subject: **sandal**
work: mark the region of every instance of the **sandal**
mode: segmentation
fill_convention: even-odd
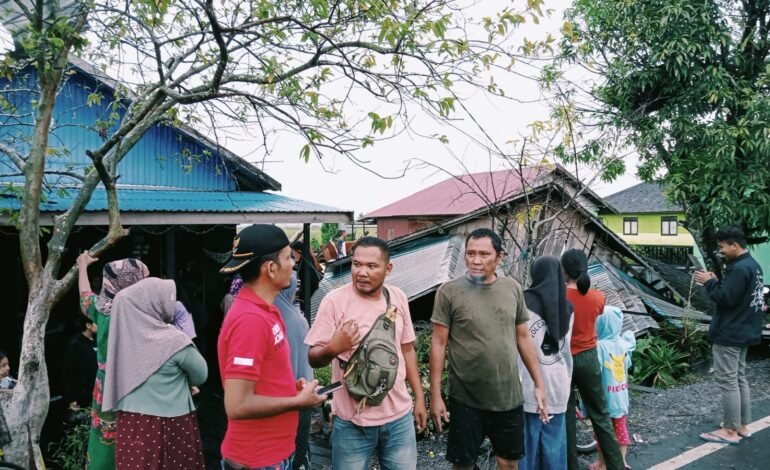
[[[703,433],[699,436],[703,441],[718,443],[723,444],[736,445],[740,444],[740,439],[735,441],[719,435],[714,432],[706,432],[708,433]]]
[[[753,433],[749,432],[750,433],[742,433],[738,430],[736,430],[737,434],[742,438],[748,438],[752,437]],[[719,424],[720,428],[724,428],[723,424],[721,421]]]

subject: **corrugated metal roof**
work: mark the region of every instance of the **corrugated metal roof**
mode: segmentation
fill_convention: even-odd
[[[568,171],[560,165],[544,164],[540,166],[522,168],[521,176],[518,170],[506,170],[457,176],[446,180],[363,216],[364,220],[391,217],[436,217],[447,218],[467,215],[486,210],[490,204],[505,204],[516,198],[525,196],[552,186],[571,194],[579,188],[581,194],[577,198],[581,204],[590,203],[591,211],[601,210],[611,213],[617,212],[589,188],[585,187]],[[522,191],[522,178],[526,192]]]
[[[656,313],[666,318],[677,318],[688,317],[700,321],[710,321],[711,317],[693,308],[684,308],[663,299],[652,290],[627,274],[611,266],[607,265],[607,269],[611,271],[614,277],[622,282],[641,299],[644,304],[651,308]]]
[[[162,122],[151,126],[119,164],[118,173],[122,184],[147,185],[194,189],[231,191],[239,188],[247,190],[280,190],[280,184],[252,165],[187,126],[175,127]],[[112,83],[106,83],[102,73],[74,58],[77,62],[74,75],[67,75],[56,100],[49,143],[52,150],[60,150],[60,154],[50,156],[46,162],[46,171],[68,171],[81,174],[93,164],[85,152],[99,148],[105,140],[97,131],[97,122],[108,122],[113,111],[122,117],[129,102],[124,99],[123,106],[113,110],[111,106],[115,98]],[[15,107],[18,118],[0,125],[0,139],[23,154],[27,152],[31,120],[31,104],[36,98],[36,71],[30,67],[15,74],[12,81],[0,79],[0,94]],[[18,182],[22,180],[17,169],[6,156],[0,155],[0,181]],[[74,180],[64,176],[46,176],[49,185],[72,184]],[[91,93],[102,96],[101,101],[88,104]],[[114,125],[107,133],[115,131]]]
[[[410,301],[420,297],[436,289],[442,284],[463,275],[466,271],[463,255],[464,238],[458,235],[424,239],[419,242],[391,251],[392,272],[386,279],[386,284],[395,286],[403,290]],[[314,321],[316,312],[321,301],[328,292],[351,282],[351,275],[350,266],[348,263],[345,268],[336,272],[327,273],[322,281],[312,299],[311,306],[311,317]]]
[[[607,305],[615,306],[627,311],[646,312],[644,305],[639,296],[618,279],[612,277],[602,263],[597,262],[589,265],[588,272],[593,287],[603,292],[605,295]],[[636,337],[646,332],[651,328],[657,328],[658,326],[656,321],[648,316],[625,313],[623,317],[623,324],[622,331],[632,331]]]
[[[365,218],[376,218],[402,216],[432,216],[436,215],[449,216],[469,213],[487,205],[490,201],[496,203],[522,191],[522,178],[528,187],[537,177],[552,172],[545,166],[524,168],[520,175],[518,170],[507,170],[470,174],[450,178],[365,215]]]
[[[264,192],[220,191],[196,191],[161,189],[144,190],[130,189],[118,190],[119,205],[121,212],[228,212],[249,213],[280,212],[284,213],[315,212],[341,213],[343,210],[311,202],[291,198],[277,194]],[[48,194],[46,202],[40,204],[40,212],[63,212],[70,207],[77,191],[71,190],[64,194]],[[107,211],[106,190],[96,188],[85,212]],[[19,210],[19,202],[15,197],[0,197],[0,210]]]

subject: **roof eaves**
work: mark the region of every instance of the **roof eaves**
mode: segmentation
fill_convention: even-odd
[[[588,196],[596,202],[599,206],[603,206],[613,213],[618,213],[617,209],[607,203],[605,199],[601,197],[589,187],[580,188],[578,187],[584,185],[576,177],[560,164],[555,164],[555,168],[554,172],[557,172],[571,181],[575,186],[579,188],[578,190],[582,189],[582,193]],[[599,212],[603,211],[600,207]]]
[[[242,189],[249,190],[268,190],[281,191],[281,184],[249,162],[232,152],[188,125],[182,125],[178,129],[192,138],[201,141],[207,146],[218,152],[223,158],[236,167],[247,179],[249,183],[253,183],[253,186],[248,185]]]

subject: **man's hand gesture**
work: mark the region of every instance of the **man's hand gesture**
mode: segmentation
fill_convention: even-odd
[[[718,277],[712,272],[704,271],[700,270],[696,270],[693,275],[697,283],[702,285],[712,279],[716,279]]]
[[[360,341],[361,337],[357,323],[353,320],[349,320],[338,327],[331,339],[327,347],[333,354],[335,356],[350,350]]]

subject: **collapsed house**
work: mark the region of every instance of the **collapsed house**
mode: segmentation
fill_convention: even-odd
[[[417,230],[389,241],[393,270],[385,282],[403,289],[409,299],[413,321],[430,320],[435,292],[441,284],[465,273],[464,250],[465,237],[476,228],[487,227],[502,235],[506,252],[500,272],[526,282],[529,266],[535,257],[545,255],[560,256],[566,249],[579,248],[589,255],[589,272],[593,285],[605,293],[608,305],[615,305],[625,311],[624,330],[633,331],[638,337],[658,325],[652,317],[677,318],[687,317],[705,322],[710,317],[693,307],[689,293],[678,290],[658,268],[636,252],[602,223],[597,213],[614,210],[562,167],[555,165],[527,169],[526,174],[515,170],[463,176],[445,181],[390,205],[385,225],[375,217],[385,211],[374,211],[367,223],[378,223],[378,233],[393,233],[394,227],[405,227],[404,221],[399,221],[393,208],[410,208],[412,215],[401,216]],[[312,300],[311,311],[312,319],[325,294],[351,280],[349,256],[328,265],[325,276]],[[456,210],[458,200],[469,196],[476,198],[476,207],[464,214],[439,216]],[[416,206],[428,193],[435,213],[415,216]],[[418,217],[425,226],[420,228],[415,221]],[[473,206],[466,201],[461,207]]]

